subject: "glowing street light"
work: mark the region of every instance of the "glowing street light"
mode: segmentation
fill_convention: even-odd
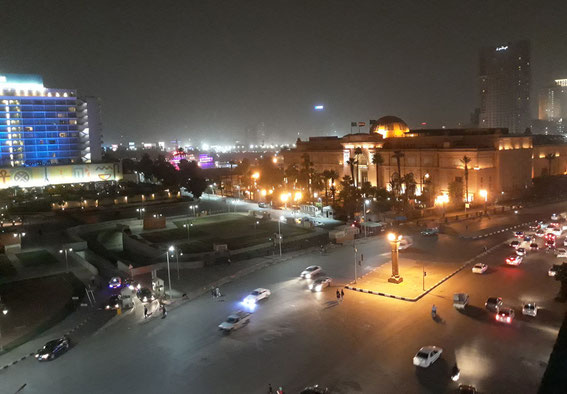
[[[166,253],[167,262],[168,278],[168,283],[169,287],[170,299],[172,296],[171,284],[170,265],[170,261],[169,256],[170,252],[174,252],[175,251],[175,247],[173,245],[169,247]]]
[[[68,253],[73,251],[73,249],[71,248],[67,248],[59,250],[59,253],[63,254],[64,252],[66,265],[66,269],[67,273],[69,271],[68,258]]]
[[[487,200],[488,194],[487,190],[483,189],[479,191],[479,195],[483,198],[484,198],[484,210],[486,213],[487,209]]]
[[[402,235],[398,235],[394,233],[388,233],[387,238],[390,244],[391,248],[392,270],[392,276],[388,280],[388,282],[398,284],[402,282],[403,278],[399,274],[399,269],[398,256],[399,246],[402,239]]]
[[[294,199],[294,201],[300,201],[302,198],[302,193],[298,191],[299,192],[295,192]]]

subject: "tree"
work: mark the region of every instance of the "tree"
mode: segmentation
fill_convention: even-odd
[[[468,165],[471,161],[471,158],[470,158],[465,155],[460,161],[463,163],[464,167],[465,188],[465,202],[467,203],[469,202],[468,193],[468,179],[469,175],[468,170]]]
[[[402,151],[396,150],[398,151],[394,151],[393,158],[396,159],[397,165],[398,174],[401,180],[402,175],[401,172],[401,158],[405,157],[405,155]]]
[[[313,162],[311,162],[309,154],[305,153],[302,156],[302,160],[301,167],[299,173],[299,178],[301,182],[305,185],[305,189],[307,189],[309,196],[310,200],[312,196],[312,178],[314,171],[313,166]]]
[[[383,156],[379,152],[375,152],[372,157],[372,162],[376,167],[376,183],[378,188],[380,188],[379,165],[380,167],[384,162]]]
[[[325,199],[325,205],[328,205],[328,181],[330,178],[330,170],[324,170],[321,175],[323,176],[324,180]]]
[[[412,199],[415,197],[416,187],[416,183],[414,175],[412,172],[405,174],[402,178],[402,182],[405,186],[405,193],[404,191],[405,200]]]
[[[360,181],[359,178],[359,169],[360,157],[363,153],[362,148],[360,147],[358,147],[354,149],[354,153],[356,161],[356,169],[355,186],[359,186]]]
[[[358,163],[355,158],[352,158],[351,156],[347,162],[350,168],[351,176],[350,178],[353,183],[355,182],[355,178],[354,171],[355,165],[359,164]]]
[[[137,171],[143,173],[144,177],[144,178],[149,180],[154,174],[154,164],[148,153],[144,153],[141,158],[136,167],[137,167]]]
[[[463,189],[463,185],[462,181],[458,179],[448,184],[450,202],[456,205],[462,203],[464,194]]]
[[[393,192],[395,197],[398,198],[401,194],[401,187],[403,182],[402,178],[399,173],[395,172],[391,174],[390,185],[391,189]]]
[[[335,190],[336,192],[335,184],[335,180],[339,178],[339,175],[336,170],[329,170],[329,177],[331,181],[330,186],[331,184],[330,189],[333,202],[334,204],[335,200]]]
[[[294,162],[288,166],[288,168],[284,171],[284,175],[286,180],[286,184],[289,184],[290,182],[294,184],[298,181],[299,175],[299,169],[298,171],[297,166]]]
[[[548,162],[548,176],[551,176],[552,174],[552,163],[553,161],[556,157],[554,153],[550,153],[546,155],[545,158]]]

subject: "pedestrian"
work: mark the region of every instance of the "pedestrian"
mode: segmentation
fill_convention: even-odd
[[[484,249],[485,254],[487,251],[487,247],[485,244]]]
[[[144,305],[144,319],[148,317],[148,310],[146,305]]]
[[[216,297],[221,297],[221,293],[219,288],[217,286],[215,290],[216,294]]]
[[[214,287],[211,287],[211,295],[213,298],[216,297],[216,291]]]
[[[162,318],[165,318],[167,315],[167,311],[165,305],[162,305]]]
[[[337,302],[340,302],[341,298],[341,296],[339,291],[337,288],[336,292]]]
[[[273,389],[270,383],[268,386],[268,394],[273,394]]]
[[[340,292],[341,300],[342,302],[344,299],[344,292],[342,288]]]

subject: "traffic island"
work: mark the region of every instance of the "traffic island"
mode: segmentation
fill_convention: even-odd
[[[449,263],[427,262],[404,258],[399,258],[398,262],[400,275],[403,277],[403,281],[397,282],[392,280],[392,269],[390,263],[384,264],[360,278],[355,283],[351,282],[346,288],[352,290],[410,301],[415,301],[431,289],[463,267],[463,263]]]

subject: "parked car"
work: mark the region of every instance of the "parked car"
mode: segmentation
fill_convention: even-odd
[[[473,273],[482,274],[486,272],[488,268],[489,267],[485,264],[481,263],[477,263],[472,267],[472,271]]]
[[[143,303],[150,302],[155,300],[155,296],[154,295],[151,291],[150,289],[142,287],[137,292],[137,296]]]
[[[503,301],[501,297],[489,297],[486,302],[485,304],[485,308],[490,311],[493,312],[498,312],[499,308],[503,305]]]
[[[421,367],[426,368],[435,362],[439,358],[443,351],[443,349],[439,347],[435,346],[426,346],[421,348],[413,358],[413,365]]]
[[[497,321],[509,324],[512,323],[513,320],[515,316],[515,312],[512,308],[504,307],[500,307],[498,311],[495,318]]]
[[[537,312],[538,308],[536,304],[534,303],[527,303],[523,306],[522,310],[522,314],[525,315],[535,317],[537,316]]]
[[[57,339],[49,341],[45,344],[43,348],[39,349],[35,355],[35,358],[39,361],[50,361],[54,359],[67,351],[70,347],[70,340],[68,336],[64,336]]]
[[[427,228],[421,232],[421,235],[426,236],[431,236],[438,235],[439,233],[439,228],[435,227],[436,228]]]
[[[120,308],[121,301],[120,300],[120,295],[112,295],[109,299],[105,306],[105,309],[108,310],[116,310]]]
[[[108,288],[115,289],[120,288],[122,284],[122,279],[119,277],[112,277],[109,282],[108,286],[110,287]]]

